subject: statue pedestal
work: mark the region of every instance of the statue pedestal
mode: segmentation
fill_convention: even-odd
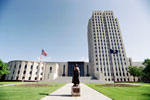
[[[80,86],[72,86],[72,88],[71,92],[72,96],[80,96]]]

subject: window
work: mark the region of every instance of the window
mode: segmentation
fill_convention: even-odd
[[[15,70],[16,66],[16,64],[14,67]]]
[[[35,68],[38,69],[38,66]]]
[[[22,77],[22,80],[26,79],[24,78],[26,77]]]
[[[25,65],[24,69],[28,68],[27,67],[27,65]]]
[[[109,72],[108,75],[109,77]]]
[[[118,81],[119,81],[118,77],[117,80]]]
[[[122,81],[122,78],[119,79]]]
[[[33,67],[33,65],[31,65],[31,70]]]
[[[26,72],[25,70],[23,74],[26,74]]]
[[[118,76],[118,73],[116,73],[116,76]]]
[[[128,73],[126,73],[127,75],[128,77]]]
[[[15,71],[14,69],[13,73],[13,75]]]
[[[99,71],[98,67],[97,70],[98,71]]]
[[[21,68],[21,64],[20,63],[19,68]]]
[[[50,73],[52,73],[52,67],[50,67]]]

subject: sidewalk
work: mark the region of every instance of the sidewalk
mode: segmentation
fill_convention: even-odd
[[[0,85],[0,87],[9,86],[16,85],[18,84],[3,84],[5,85]]]
[[[55,91],[49,95],[41,99],[42,100],[113,100],[109,98],[93,89],[81,83],[80,85],[81,89],[81,96],[79,97],[72,97],[71,92],[71,88],[73,84],[71,83],[69,83],[59,89]]]
[[[0,85],[0,87],[9,86],[21,84],[26,84],[24,83],[16,83],[12,84],[13,83],[9,84],[6,84]]]

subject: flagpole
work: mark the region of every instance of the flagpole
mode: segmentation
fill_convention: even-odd
[[[40,61],[39,68],[37,70],[37,81],[43,80],[40,78],[40,75],[42,75],[42,79],[43,77],[43,71],[42,74],[40,73],[40,69],[43,70],[40,68],[44,67],[44,62],[42,67],[42,58],[43,56],[47,56],[47,54],[43,49],[42,47],[42,52],[40,57]]]
[[[42,62],[42,53],[40,56],[40,62]]]
[[[115,72],[114,74],[115,71],[113,63],[113,52],[112,55],[110,51],[111,64],[111,68],[113,73],[113,76],[114,86],[115,88]]]
[[[40,79],[40,69],[42,62],[42,54],[41,52],[40,59],[40,63],[38,68],[37,77],[37,83]]]

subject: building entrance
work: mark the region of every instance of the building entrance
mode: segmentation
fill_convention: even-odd
[[[75,64],[77,64],[80,70],[80,75],[81,77],[84,76],[84,62],[68,62],[68,76],[72,76],[73,75],[73,71]]]

